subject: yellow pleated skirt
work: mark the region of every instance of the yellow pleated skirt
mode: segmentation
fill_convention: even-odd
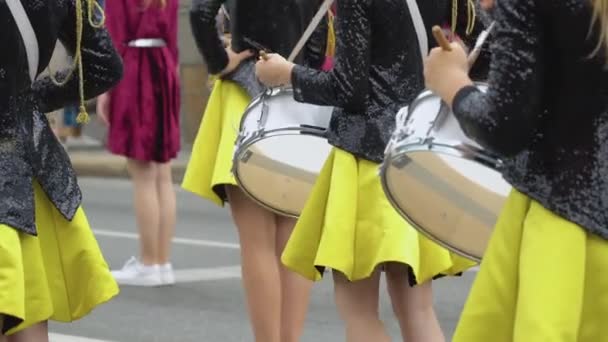
[[[351,154],[339,149],[333,149],[320,174],[282,256],[282,262],[290,269],[311,280],[318,280],[322,277],[323,269],[327,267],[342,273],[351,281],[368,278],[378,266],[388,262],[405,264],[411,269],[412,285],[425,282],[441,275],[456,275],[475,265],[475,263],[452,253],[421,235],[406,222],[390,204],[383,191],[378,174],[379,164],[356,158]]]
[[[251,99],[247,92],[235,82],[219,79],[215,82],[196,138],[192,150],[191,158],[187,167],[182,184],[182,188],[222,206],[226,200],[224,185],[238,185],[231,170],[235,144],[238,135],[241,118]]]
[[[608,269],[608,241],[588,233],[578,226],[552,213],[537,202],[514,190],[511,194],[499,219],[467,301],[453,340],[455,342],[608,342],[608,277],[605,273]]]
[[[4,315],[3,332],[11,334],[41,322],[49,320],[69,322],[82,318],[99,305],[106,302],[118,294],[119,289],[111,274],[89,225],[83,209],[79,209],[71,222],[66,220],[51,203],[39,185],[35,182],[35,211],[38,236],[27,235],[5,225],[0,225],[0,314]]]

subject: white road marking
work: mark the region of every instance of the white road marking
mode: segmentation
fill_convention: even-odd
[[[188,283],[205,281],[209,281],[229,279],[236,279],[241,278],[241,267],[237,265],[235,266],[214,267],[208,268],[203,268],[185,269],[175,270],[176,283]]]
[[[49,333],[49,338],[50,342],[112,342],[114,341],[95,339],[87,338],[83,337],[67,335],[53,333]]]
[[[207,268],[200,268],[176,271],[176,276],[180,271],[185,280],[182,282],[195,282],[209,280],[236,278],[240,278],[240,266],[230,266],[231,267]],[[240,245],[236,243],[219,242],[219,241],[184,238],[174,238],[173,243],[178,244],[194,246],[211,247],[233,249],[240,249]],[[134,233],[130,233],[108,230],[98,230],[96,229],[92,231],[99,236],[117,238],[123,238],[136,240],[140,239],[138,235]],[[479,266],[473,267],[464,272],[478,273],[479,269]],[[234,267],[238,267],[237,271],[233,270]],[[238,273],[238,276],[234,275]]]
[[[194,246],[215,247],[219,248],[236,249],[240,249],[240,245],[236,243],[219,242],[219,241],[182,238],[174,238],[172,243],[178,244]],[[100,230],[94,229],[93,231],[96,235],[105,237],[122,238],[138,240],[139,238],[138,234],[107,230]]]

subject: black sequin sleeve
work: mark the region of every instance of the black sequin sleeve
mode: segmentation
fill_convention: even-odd
[[[107,31],[102,28],[95,28],[90,25],[87,13],[87,6],[83,5],[83,29],[81,45],[81,49],[84,79],[84,95],[86,99],[95,97],[107,91],[117,84],[122,79],[123,67],[122,62]],[[79,81],[78,70],[76,69],[73,76],[64,86],[55,85],[48,76],[33,83],[32,88],[37,99],[40,112],[50,112],[60,108],[67,103],[77,103],[79,98]],[[58,38],[68,51],[73,55],[76,49],[76,18],[75,1],[71,0],[68,9],[68,14],[61,26]],[[56,77],[60,82],[67,75],[67,71],[60,71]]]
[[[485,94],[473,87],[465,87],[457,93],[453,102],[453,110],[464,132],[486,148],[504,156],[513,156],[529,145],[538,127],[541,116],[542,84],[543,74],[540,20],[537,16],[538,11],[533,0],[499,0],[497,4],[497,25],[492,46],[492,60],[489,75],[489,89]]]
[[[228,65],[229,59],[222,42],[216,30],[216,16],[224,1],[225,0],[193,0],[190,12],[190,21],[191,27],[196,44],[206,63],[210,74],[218,74]]]
[[[323,105],[329,105],[343,108],[347,111],[362,112],[366,110],[369,83],[371,23],[367,15],[367,1],[340,0],[338,4],[338,23],[341,37],[336,42],[336,60],[333,68],[329,73],[298,65],[294,67],[291,78],[294,91],[294,97],[297,101]],[[341,27],[348,28],[340,31]]]

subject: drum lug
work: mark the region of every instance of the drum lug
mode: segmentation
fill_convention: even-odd
[[[260,116],[258,120],[258,129],[262,129],[265,125],[267,121],[269,108],[267,101],[267,100],[270,96],[272,94],[272,90],[270,89],[262,95],[262,108]]]
[[[240,158],[240,159],[243,163],[247,163],[248,161],[251,157],[253,153],[251,150],[248,150],[244,152]]]
[[[391,163],[394,167],[398,169],[402,169],[406,166],[412,161],[411,158],[410,158],[404,154],[402,155],[400,155],[393,159]]]

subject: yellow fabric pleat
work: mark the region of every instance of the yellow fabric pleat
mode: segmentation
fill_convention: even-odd
[[[608,277],[601,275],[608,267],[608,242],[587,232],[575,224],[549,211],[537,202],[514,190],[509,197],[497,224],[454,336],[453,342],[603,342],[608,341],[608,329],[605,325],[605,319],[608,315]]]
[[[322,170],[282,256],[282,261],[287,267],[309,279],[318,280],[323,276],[320,268],[327,267],[341,272],[351,281],[365,279],[380,265],[387,262],[396,262],[410,266],[417,283],[423,283],[437,276],[457,274],[475,265],[474,262],[451,253],[418,233],[393,208],[384,194],[378,175],[378,164],[357,158],[351,154],[339,149],[333,149]]]
[[[5,225],[0,225],[0,313],[6,315],[4,327],[11,334],[43,321],[50,320],[70,322],[83,317],[96,307],[117,295],[119,291],[90,228],[83,209],[79,208],[72,221],[68,221],[58,212],[37,183],[34,184],[37,236],[27,235]],[[20,321],[18,326],[10,326]]]
[[[231,170],[235,144],[239,130],[240,121],[251,99],[244,89],[234,82],[218,79],[214,84],[212,92],[208,101],[200,127],[193,146],[191,157],[186,170],[182,184],[184,189],[209,200],[222,207],[224,203],[222,185],[237,185]]]

